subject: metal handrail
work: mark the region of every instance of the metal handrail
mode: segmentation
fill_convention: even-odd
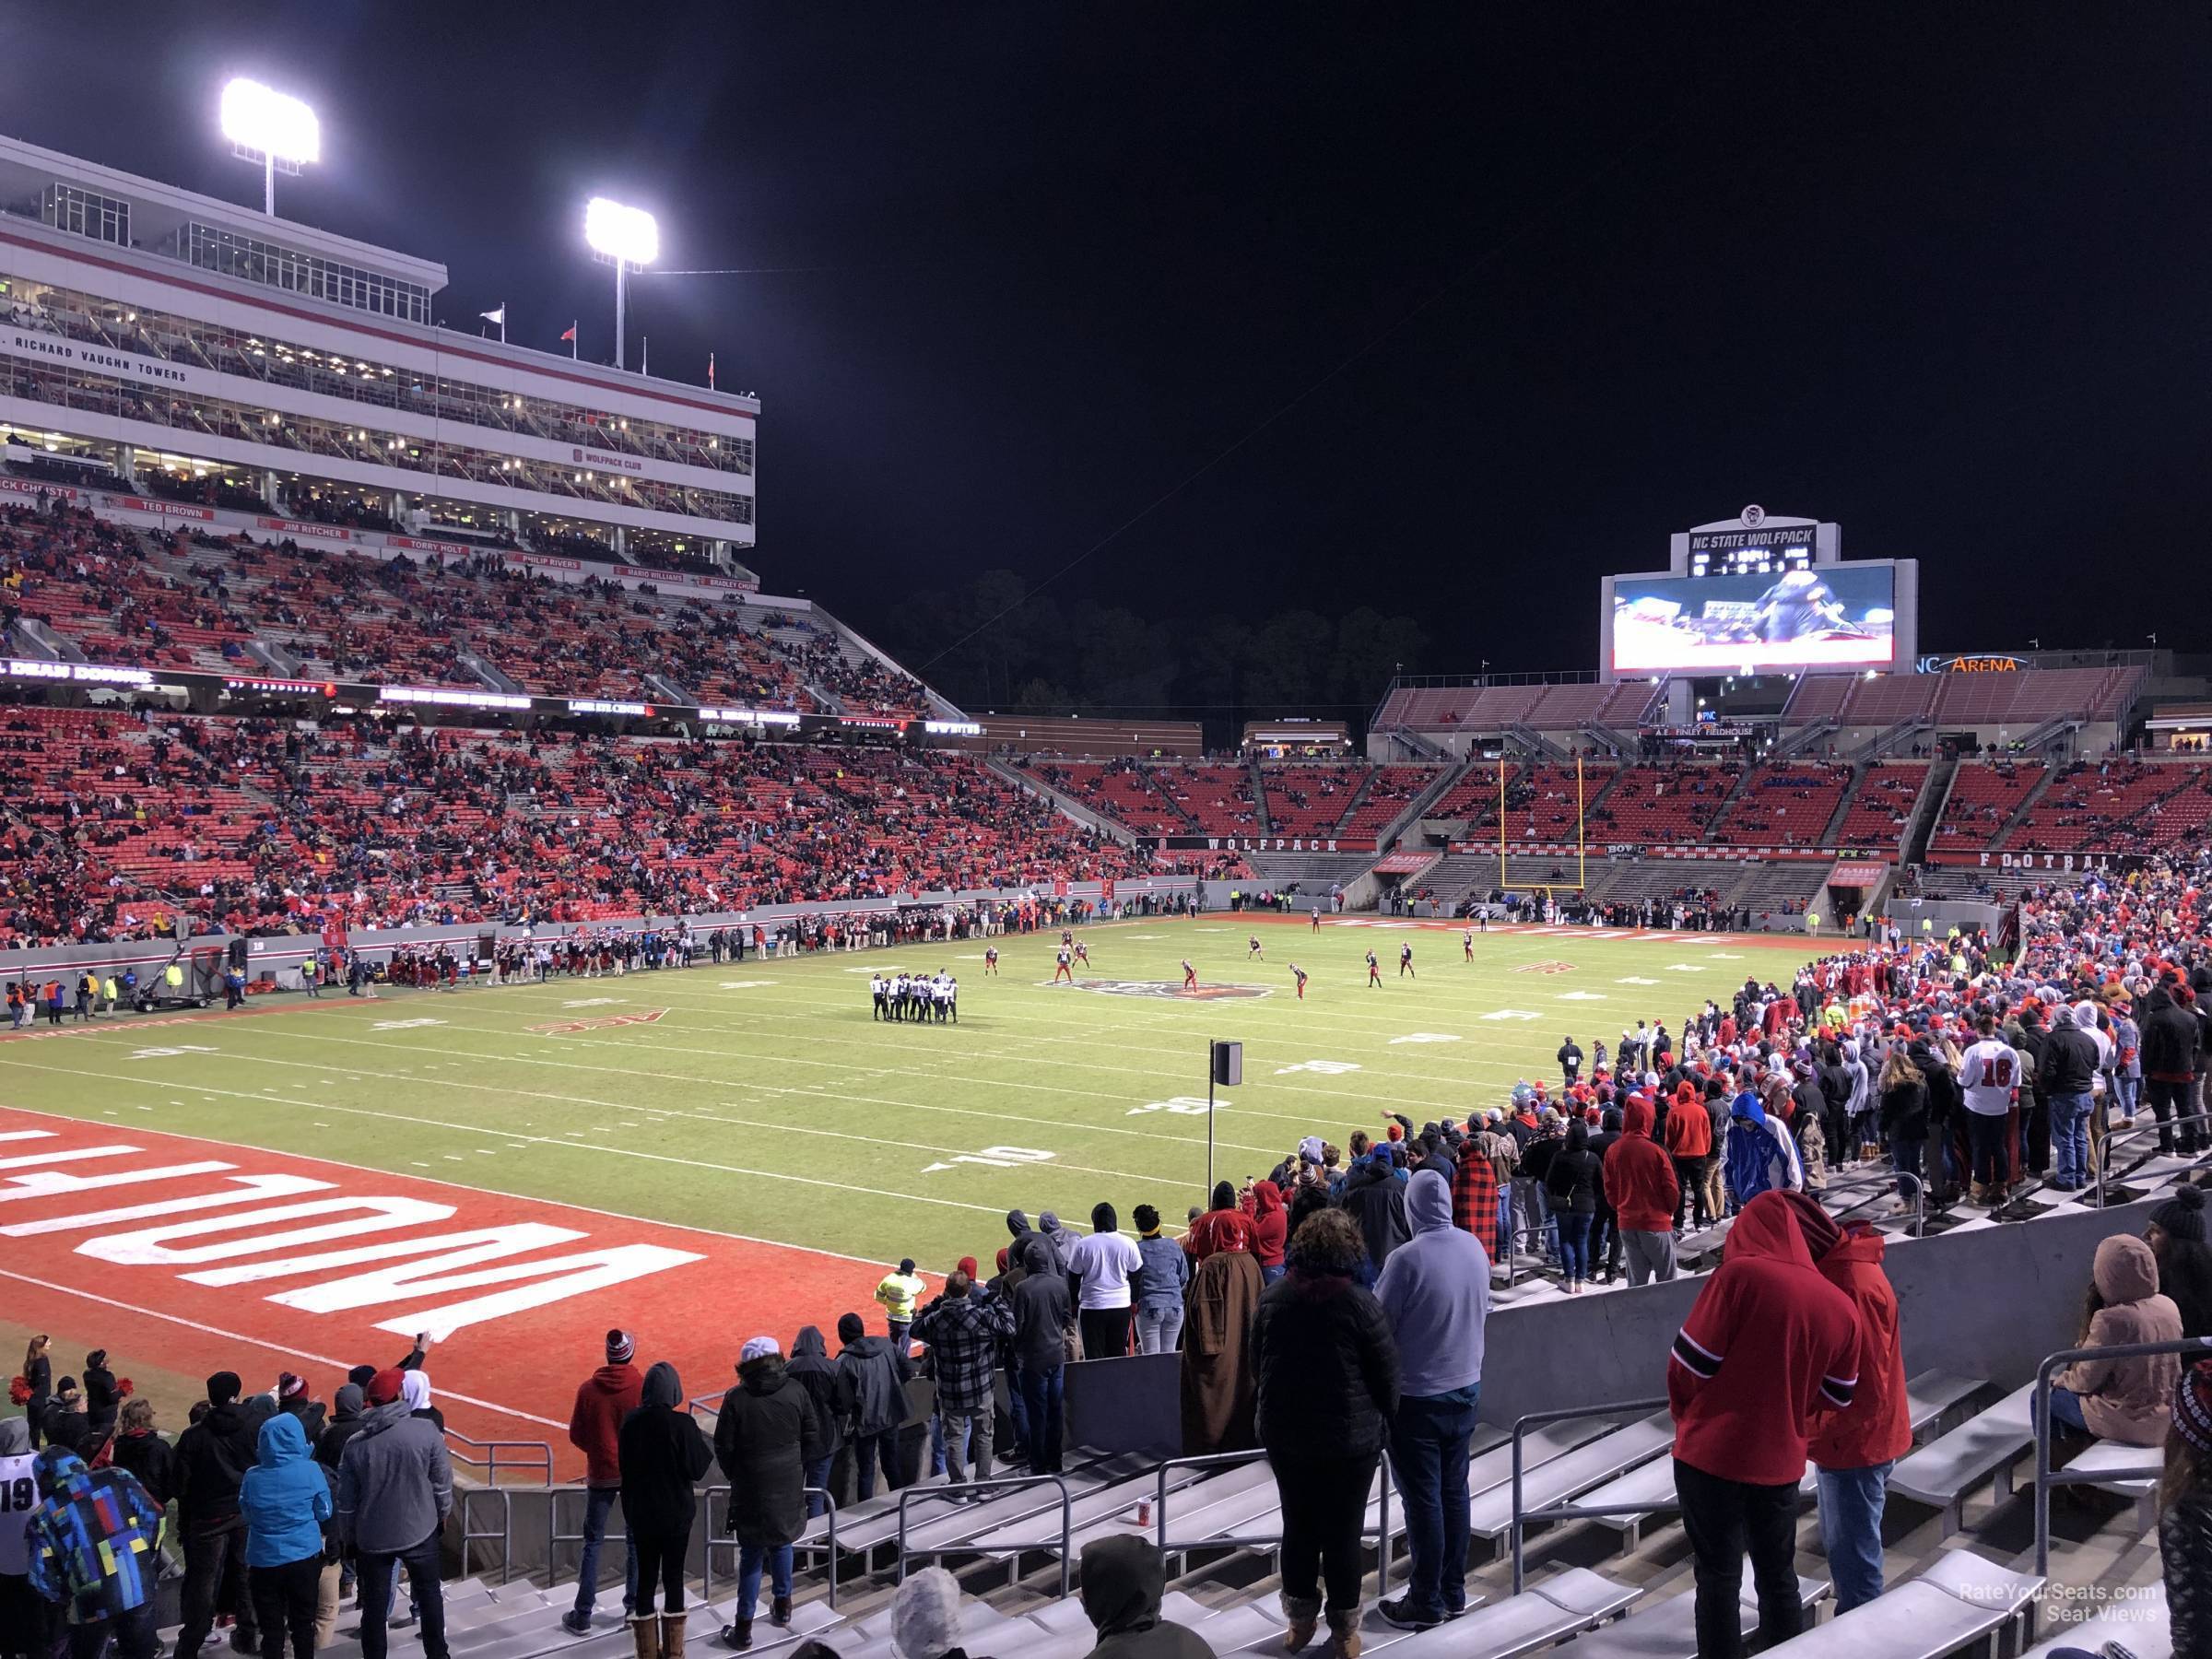
[[[1154,1514],[1157,1544],[1164,1559],[1167,1552],[1169,1473],[1171,1469],[1230,1466],[1264,1459],[1267,1454],[1260,1448],[1249,1450],[1190,1455],[1169,1459],[1160,1464],[1157,1471],[1158,1488],[1156,1493]]]
[[[462,1532],[462,1570],[465,1577],[473,1571],[471,1546],[477,1542],[499,1542],[500,1553],[500,1583],[505,1584],[512,1580],[512,1492],[509,1488],[465,1487],[455,1490]],[[473,1529],[469,1524],[469,1507],[472,1501],[486,1498],[497,1500],[500,1507],[501,1525],[496,1532]]]
[[[718,1418],[720,1406],[726,1394],[712,1394],[692,1397],[686,1401],[687,1413],[695,1418],[703,1417]]]
[[[2145,1124],[2138,1121],[2137,1126],[2116,1135],[2108,1132],[2100,1147],[2095,1184],[2099,1208],[2105,1207],[2107,1182],[2112,1160],[2112,1154],[2114,1147],[2163,1131],[2170,1134],[2186,1124],[2212,1124],[2212,1110]],[[2138,1119],[2148,1107],[2145,1106],[2138,1109]]]
[[[1256,1449],[1179,1457],[1161,1462],[1156,1472],[1158,1485],[1155,1499],[1156,1541],[1163,1558],[1169,1553],[1167,1500],[1170,1470],[1229,1466],[1267,1458],[1265,1449]],[[1378,1526],[1377,1595],[1386,1587],[1392,1539],[1391,1496],[1395,1476],[1385,1454],[1378,1459],[1385,1474],[1380,1484]]]
[[[1865,1196],[1830,1214],[1832,1218],[1840,1222],[1858,1210],[1895,1195],[1888,1190],[1895,1182],[1911,1182],[1913,1205],[1912,1238],[1924,1237],[1926,1183],[1924,1178],[1908,1171],[1893,1170]]]
[[[903,1583],[906,1575],[909,1502],[917,1496],[931,1497],[952,1493],[996,1488],[1018,1488],[1050,1483],[1059,1487],[1062,1513],[1060,1561],[1060,1595],[1065,1598],[1071,1589],[1072,1491],[1064,1474],[1043,1474],[997,1479],[947,1483],[941,1486],[902,1488],[899,1495],[897,1535],[897,1583]]]
[[[457,1461],[484,1471],[483,1478],[488,1486],[496,1486],[501,1466],[538,1475],[538,1484],[548,1488],[553,1485],[553,1452],[549,1443],[542,1441],[477,1441],[449,1427],[443,1430],[447,1440],[485,1453],[481,1459],[449,1447],[449,1455]],[[500,1461],[501,1452],[528,1453],[526,1460],[509,1459],[504,1466]]]
[[[1649,1512],[1653,1506],[1648,1501],[1624,1505],[1584,1505],[1566,1503],[1534,1511],[1524,1510],[1524,1434],[1530,1426],[1584,1418],[1652,1411],[1671,1405],[1665,1395],[1586,1407],[1565,1408],[1528,1414],[1516,1419],[1512,1432],[1512,1505],[1511,1541],[1512,1593],[1519,1594],[1524,1587],[1524,1529],[1529,1523]]]
[[[2051,1468],[2050,1397],[2053,1373],[2058,1367],[2087,1359],[2121,1359],[2167,1355],[2212,1356],[2212,1337],[2187,1337],[2169,1341],[2066,1349],[2046,1356],[2038,1367],[2031,1419],[2037,1452],[2034,1512],[2037,1574],[2048,1574],[2050,1535],[2050,1488],[2062,1484],[2102,1484],[2124,1479],[2158,1479],[2164,1474],[2162,1463],[2122,1469],[2102,1469],[2080,1474]]]
[[[548,1545],[547,1569],[548,1585],[558,1582],[558,1569],[555,1556],[559,1547],[566,1545],[582,1546],[586,1541],[584,1532],[564,1533],[559,1529],[559,1513],[563,1498],[575,1494],[588,1495],[593,1488],[587,1486],[564,1485],[550,1488],[548,1500]],[[603,1533],[602,1544],[621,1544],[626,1551],[629,1547],[626,1514],[624,1528],[620,1534]]]
[[[713,1598],[715,1550],[742,1548],[740,1541],[717,1532],[713,1524],[713,1503],[717,1493],[726,1501],[733,1490],[729,1485],[716,1485],[706,1488],[704,1493],[708,1526],[702,1554],[702,1601],[711,1605]],[[825,1487],[803,1486],[802,1495],[819,1495],[825,1500],[828,1526],[824,1546],[827,1555],[827,1604],[833,1612],[838,1606],[838,1507],[833,1494]],[[810,1553],[814,1547],[803,1540],[794,1544],[794,1549],[808,1549]]]

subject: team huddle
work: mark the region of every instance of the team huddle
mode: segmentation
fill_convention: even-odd
[[[947,971],[932,975],[912,974],[901,971],[888,975],[873,974],[870,981],[874,1019],[896,1022],[958,1023],[958,980]]]

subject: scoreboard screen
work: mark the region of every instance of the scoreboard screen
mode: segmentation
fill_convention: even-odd
[[[1832,666],[1888,667],[1893,660],[1896,623],[1895,570],[1888,563],[1806,567],[1791,560],[1772,571],[1729,574],[1625,576],[1612,579],[1612,670],[1618,674],[1732,672],[1746,669]]]

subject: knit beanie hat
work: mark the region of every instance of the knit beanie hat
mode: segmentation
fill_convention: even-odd
[[[782,1352],[777,1340],[773,1335],[760,1335],[747,1340],[741,1349],[740,1364],[762,1358],[779,1356]]]
[[[609,1364],[622,1364],[629,1362],[634,1355],[635,1340],[631,1333],[618,1329],[610,1329],[606,1335],[606,1361]]]
[[[2201,1188],[2184,1185],[2177,1189],[2173,1196],[2151,1212],[2150,1221],[2172,1238],[2203,1243],[2206,1239],[2206,1195]]]
[[[2201,1360],[2183,1371],[2177,1382],[2171,1414],[2174,1430],[2199,1453],[2212,1457],[2212,1360]]]
[[[387,1405],[400,1398],[403,1391],[405,1374],[396,1367],[375,1372],[366,1391],[367,1401],[372,1406]]]
[[[850,1345],[861,1339],[865,1333],[865,1324],[861,1316],[853,1312],[840,1316],[837,1325],[837,1331],[841,1343]]]

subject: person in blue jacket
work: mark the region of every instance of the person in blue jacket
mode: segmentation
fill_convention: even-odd
[[[299,1418],[280,1411],[263,1421],[258,1433],[256,1466],[244,1474],[240,1489],[240,1508],[248,1530],[246,1555],[250,1589],[259,1624],[263,1659],[284,1659],[286,1634],[289,1633],[294,1659],[312,1659],[325,1550],[324,1528],[334,1517],[335,1508],[326,1469],[312,1458]]]
[[[1805,1179],[1795,1143],[1784,1126],[1768,1115],[1756,1094],[1747,1089],[1735,1096],[1725,1142],[1724,1158],[1727,1181],[1739,1211],[1753,1198],[1768,1191],[1802,1191]]]

